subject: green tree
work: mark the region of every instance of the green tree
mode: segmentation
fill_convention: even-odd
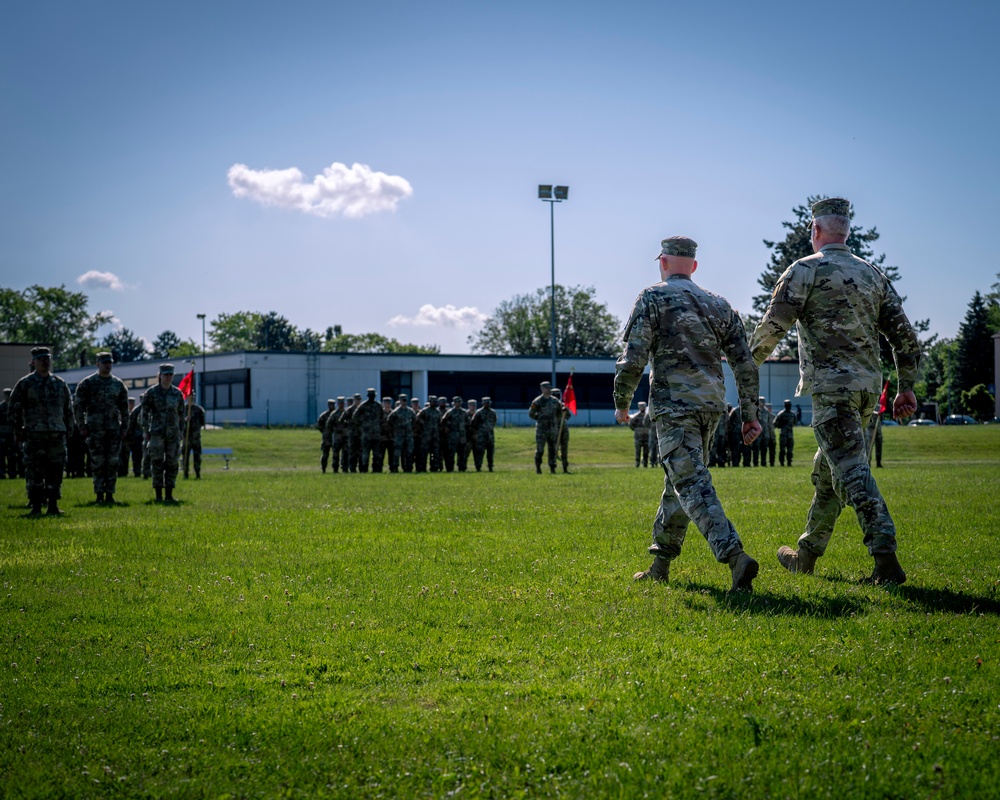
[[[212,342],[214,351],[226,352],[261,349],[257,347],[257,333],[264,316],[258,312],[239,311],[232,314],[220,313],[210,324],[208,335]]]
[[[145,341],[139,337],[128,328],[124,327],[120,330],[107,334],[101,342],[101,348],[111,351],[115,361],[120,363],[145,360],[149,358],[149,354],[147,350]]]
[[[994,397],[983,384],[978,384],[970,389],[961,392],[961,398],[964,409],[978,420],[983,421],[990,419],[994,416],[995,402]]]
[[[155,359],[163,359],[171,356],[171,351],[181,346],[181,341],[177,334],[170,330],[164,330],[153,340],[151,357]]]
[[[991,334],[1000,332],[1000,273],[996,273],[997,281],[992,284],[990,292],[985,296],[985,300],[987,308],[988,320],[987,324]]]
[[[87,295],[67,290],[65,286],[51,287],[33,285],[22,291],[0,287],[0,340],[45,344],[53,347],[53,365],[56,371],[78,366],[81,361],[88,365],[93,363],[94,339],[97,329],[110,320],[112,315],[105,313],[89,314]]]
[[[546,355],[551,353],[551,297],[549,288],[539,288],[532,294],[522,294],[501,302],[479,332],[468,338],[474,352],[501,355]],[[594,287],[566,287],[555,285],[556,338],[557,354],[564,357],[585,356],[612,356],[620,349],[619,334],[622,323],[607,310],[606,304],[596,302]]]
[[[967,313],[958,333],[955,357],[955,367],[957,388],[962,391],[969,390],[979,384],[990,385],[994,383],[994,363],[992,335],[989,329],[987,308],[983,296],[977,291],[969,304]]]
[[[344,334],[340,325],[334,327],[342,332],[326,339],[321,347],[324,352],[361,353],[395,353],[440,354],[440,347],[436,345],[419,345],[402,343],[395,339],[386,337],[378,333]],[[333,329],[328,329],[328,333],[332,333]]]

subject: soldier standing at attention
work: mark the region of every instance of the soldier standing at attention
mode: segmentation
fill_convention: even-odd
[[[321,471],[325,474],[327,469],[330,453],[332,449],[332,430],[328,431],[326,427],[326,423],[336,406],[335,400],[331,398],[327,402],[327,409],[318,416],[316,427],[321,433],[322,438],[321,443]]]
[[[6,387],[3,391],[4,398],[0,405],[0,478],[8,477],[13,478],[17,477],[17,469],[13,458],[14,450],[13,432],[9,422],[8,414],[9,400],[11,389]]]
[[[344,471],[353,473],[357,472],[360,456],[360,429],[356,426],[354,418],[361,403],[361,393],[355,393],[351,402],[347,407],[341,418],[345,439],[345,466]]]
[[[648,467],[649,455],[649,432],[650,418],[646,412],[647,403],[639,401],[637,414],[630,417],[628,424],[633,432],[635,455],[635,467],[639,469],[641,461],[642,467]]]
[[[462,406],[462,400],[461,396],[454,396],[452,407],[443,414],[440,425],[442,442],[441,443],[446,472],[453,472],[457,460],[459,471],[465,471],[463,463],[467,464],[467,456],[466,452],[468,417]]]
[[[729,410],[726,424],[729,443],[731,466],[736,467],[740,466],[741,460],[745,461],[744,466],[749,466],[749,450],[743,440],[743,423],[740,406],[738,405]]]
[[[427,405],[423,407],[417,415],[414,423],[415,435],[419,435],[421,441],[416,448],[416,472],[424,472],[428,471],[428,461],[429,459],[431,472],[440,471],[439,436],[440,414],[437,408],[437,400],[436,396],[431,396]]]
[[[376,398],[376,390],[372,388],[367,388],[367,398],[359,407],[354,416],[360,430],[360,450],[359,471],[367,474],[371,460],[374,472],[381,472],[382,465],[378,455],[381,439],[381,429],[383,417],[383,406]]]
[[[47,514],[60,516],[63,512],[58,508],[67,453],[67,435],[73,431],[74,421],[71,396],[68,387],[60,377],[51,374],[51,350],[46,347],[32,348],[32,372],[18,380],[11,393],[8,408],[8,416],[17,447],[23,445],[24,466],[27,490],[32,516],[41,514],[41,505],[47,501]]]
[[[168,363],[160,364],[157,385],[147,389],[142,398],[141,407],[141,418],[151,464],[153,484],[156,502],[175,502],[173,494],[179,469],[180,442],[185,421],[183,395],[173,384],[174,366]]]
[[[646,422],[649,432],[649,462],[651,467],[659,466],[659,449],[655,426],[652,422],[650,411],[647,404],[646,415]]]
[[[798,322],[800,381],[796,394],[812,393],[813,428],[819,447],[814,459],[812,478],[815,490],[804,534],[799,538],[797,550],[784,546],[778,550],[778,561],[791,572],[813,573],[816,559],[824,554],[844,504],[854,508],[875,568],[865,582],[876,584],[902,584],[907,578],[898,560],[895,526],[869,467],[866,429],[880,396],[881,370],[878,333],[890,343],[898,375],[898,392],[893,405],[894,417],[911,416],[917,406],[913,388],[920,356],[919,341],[886,274],[853,254],[846,244],[850,231],[851,206],[844,198],[828,198],[813,204],[811,238],[814,254],[794,262],[778,280],[769,305],[750,340],[756,364],[764,362],[792,325]]]
[[[124,382],[112,374],[113,359],[111,352],[102,352],[97,354],[97,372],[86,377],[77,385],[74,408],[76,424],[86,442],[91,455],[94,490],[97,504],[112,504],[114,500],[121,447],[128,424],[128,392]]]
[[[761,421],[763,432],[762,436],[766,436],[766,447],[762,444],[762,460],[766,454],[769,458],[769,466],[773,467],[775,465],[776,445],[775,418],[770,404],[762,403],[759,407],[759,420]]]
[[[785,466],[787,461],[787,466],[792,466],[792,459],[794,447],[794,428],[796,424],[796,416],[791,407],[791,399],[784,399],[784,409],[775,416],[774,425],[780,432],[779,462],[781,466]]]
[[[617,422],[627,424],[633,395],[646,365],[650,364],[650,405],[660,444],[660,456],[665,472],[664,489],[653,527],[652,566],[634,576],[636,580],[649,579],[668,582],[670,562],[680,554],[688,522],[693,521],[705,537],[717,561],[730,565],[732,580],[731,592],[752,591],[752,581],[759,569],[758,563],[744,551],[741,540],[718,500],[704,457],[726,405],[721,358],[724,353],[734,374],[741,399],[744,441],[750,444],[761,432],[756,418],[759,377],[746,341],[743,323],[726,300],[699,287],[690,277],[699,265],[695,259],[697,243],[685,237],[675,236],[662,241],[659,259],[661,282],[644,290],[637,299],[624,333],[625,349],[617,361],[614,394]]]
[[[438,396],[437,401],[438,422],[437,445],[437,455],[436,466],[434,460],[434,453],[431,454],[431,472],[441,472],[445,470],[446,431],[443,426],[443,418],[448,410],[448,402],[446,396]]]
[[[559,448],[560,457],[564,473],[568,473],[568,445],[570,433],[569,428],[569,420],[572,414],[561,399],[561,390],[557,388],[553,388],[552,395],[559,403],[559,409],[557,415],[557,428],[556,432]]]
[[[727,405],[727,410],[720,418],[714,434],[711,446],[711,453],[709,461],[709,467],[717,466],[721,468],[727,467],[728,451],[727,436],[728,414],[732,407]]]
[[[385,464],[392,461],[392,454],[394,451],[394,440],[392,426],[389,417],[393,409],[391,397],[383,397],[381,402],[383,411],[382,421],[380,427],[380,440],[378,449],[374,461],[377,466],[375,472],[382,472]]]
[[[342,468],[345,473],[348,469],[347,463],[346,438],[342,418],[346,410],[344,396],[337,396],[336,401],[336,407],[331,413],[325,422],[324,433],[329,435],[331,443],[331,464],[332,470],[335,474]]]
[[[475,444],[475,436],[471,426],[472,420],[478,409],[478,401],[475,399],[471,399],[467,402],[466,415],[466,441],[465,450],[462,456],[461,462],[459,467],[460,471],[466,471],[469,457],[474,454]]]
[[[187,478],[189,474],[189,458],[193,456],[193,463],[196,479],[200,479],[200,475],[202,460],[202,451],[201,432],[206,424],[206,416],[205,409],[195,402],[193,394],[187,397],[186,401],[190,406],[189,420],[185,422],[187,438],[187,450],[184,455],[184,477]]]
[[[389,415],[390,426],[393,432],[394,446],[390,461],[390,471],[396,473],[401,465],[403,472],[410,473],[413,469],[413,421],[415,416],[407,401],[407,394],[399,394],[397,407]]]
[[[548,447],[548,461],[551,474],[556,472],[556,449],[558,445],[560,401],[552,396],[552,385],[548,380],[540,383],[541,394],[533,400],[529,409],[529,417],[535,421],[535,435],[536,447],[535,458],[536,474],[542,474],[541,464],[546,447]]]
[[[137,406],[134,398],[129,398],[129,418],[122,450],[122,465],[119,471],[119,478],[128,475],[128,464],[131,457],[134,477],[140,477],[143,457],[143,433],[140,418],[141,407]]]
[[[493,472],[495,443],[494,432],[498,419],[496,412],[492,407],[491,397],[483,397],[482,401],[483,405],[476,412],[470,422],[470,428],[473,432],[474,440],[474,460],[476,471],[481,471],[485,454],[489,472]]]

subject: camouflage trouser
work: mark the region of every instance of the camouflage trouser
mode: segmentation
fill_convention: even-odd
[[[863,540],[870,554],[896,552],[896,529],[869,467],[869,436],[874,432],[867,428],[879,394],[870,392],[854,392],[849,394],[813,394],[813,428],[820,447],[814,458],[812,476],[815,491],[807,520],[806,531],[799,539],[798,546],[820,557],[824,554],[844,504],[853,507],[864,535]]]
[[[765,466],[765,454],[764,443],[759,435],[750,446],[749,445],[752,458],[752,466]]]
[[[18,449],[15,443],[12,433],[6,433],[0,436],[0,477],[16,478],[21,471],[20,460],[18,456]]]
[[[775,438],[773,435],[768,438],[767,447],[769,458],[769,466],[773,467],[775,464],[776,449],[777,443]]]
[[[395,447],[393,439],[380,438],[379,444],[374,459],[375,467],[375,471],[381,472],[384,466],[387,462],[391,463]]]
[[[189,463],[193,461],[193,467],[196,475],[200,476],[202,461],[202,445],[199,431],[199,435],[190,436],[187,445],[187,450],[184,463],[185,467],[185,475],[188,474]]]
[[[179,468],[180,434],[176,433],[165,434],[161,433],[152,433],[147,448],[151,463],[153,488],[175,488]]]
[[[376,472],[381,472],[382,465],[380,459],[380,455],[381,433],[375,434],[367,434],[363,433],[360,438],[360,456],[358,464],[359,471],[363,473],[368,473],[370,463]]]
[[[659,464],[659,451],[657,434],[655,425],[651,425],[649,437],[649,451],[650,465],[655,466]]]
[[[361,451],[361,438],[359,433],[352,432],[348,434],[348,467],[350,472],[357,472],[360,463]]]
[[[48,499],[57,500],[61,497],[61,486],[67,454],[66,434],[61,432],[30,432],[25,434],[23,454],[27,493],[31,503],[42,503]]]
[[[121,440],[117,431],[91,430],[87,440],[87,445],[90,451],[93,476],[93,485],[95,493],[115,493],[120,456]]]
[[[569,426],[565,424],[561,431],[557,434],[559,439],[559,449],[561,461],[564,468],[568,467],[568,445],[570,433]]]
[[[465,435],[457,433],[448,433],[441,438],[441,452],[444,464],[445,471],[450,472],[454,471],[456,460],[456,456],[461,469],[466,442]],[[467,461],[467,454],[465,458]]]
[[[347,439],[346,435],[334,433],[331,439],[332,443],[332,468],[335,473],[341,469],[346,473],[348,470],[348,454]]]
[[[332,447],[332,437],[328,436],[324,433],[322,437],[321,450],[321,468],[324,472],[327,467]]]
[[[151,475],[151,461],[149,443],[145,441],[143,443],[141,471],[144,478],[149,478]]]
[[[434,460],[432,449],[432,437],[428,434],[423,434],[418,441],[415,442],[415,454],[414,456],[416,472],[426,472],[428,467],[428,461],[430,458],[431,469],[433,472]]]
[[[535,456],[535,465],[540,468],[545,451],[546,445],[548,446],[548,463],[551,470],[555,469],[557,459],[556,450],[558,446],[559,431],[557,427],[543,427],[536,425],[535,434],[536,447]]]
[[[408,434],[397,434],[394,440],[394,445],[390,455],[390,472],[398,472],[401,460],[403,472],[412,472],[413,466],[413,438],[412,433]]]
[[[635,464],[636,467],[648,465],[649,455],[649,438],[646,431],[634,432]]]
[[[481,470],[485,454],[489,471],[493,471],[494,461],[495,439],[493,431],[484,431],[480,430],[476,435],[473,454],[475,467],[477,471]]]
[[[742,546],[739,536],[726,516],[712,484],[711,476],[704,462],[704,454],[711,442],[720,414],[703,412],[680,417],[659,417],[656,421],[661,462],[665,473],[664,488],[659,508],[653,524],[653,543],[649,550],[655,556],[673,559],[680,554],[689,520],[695,523],[708,542],[714,556],[719,562],[725,562],[732,551]]]
[[[790,429],[782,428],[780,435],[779,463],[784,466],[787,460],[788,467],[792,465],[792,460],[794,445],[794,432]]]
[[[425,442],[426,451],[429,459],[429,468],[431,472],[442,472],[442,458],[440,437],[440,433],[432,433],[430,439]]]

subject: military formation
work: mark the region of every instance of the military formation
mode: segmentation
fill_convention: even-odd
[[[419,398],[409,398],[407,394],[376,399],[376,389],[368,388],[365,401],[358,392],[349,401],[343,396],[327,400],[327,409],[317,418],[316,427],[321,433],[320,471],[338,473],[383,473],[387,463],[389,473],[466,472],[471,454],[476,472],[485,468],[491,473],[494,468],[495,434],[498,419],[490,397],[482,397],[482,405],[472,398],[465,407],[460,396],[453,397],[449,406],[448,398],[432,396],[422,406]]]

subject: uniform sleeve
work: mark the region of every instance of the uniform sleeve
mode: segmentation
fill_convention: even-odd
[[[68,386],[63,382],[62,389],[63,421],[68,435],[72,433],[74,429],[74,410],[72,398]]]
[[[76,391],[74,413],[76,427],[83,428],[85,421],[85,410],[87,403],[87,390],[88,384],[85,379],[77,385]]]
[[[638,296],[623,335],[625,344],[623,352],[616,361],[616,373],[614,383],[614,399],[616,410],[629,410],[632,398],[649,360],[649,355],[652,345],[652,327],[649,317],[649,303],[645,291]]]
[[[730,308],[726,336],[722,346],[735,378],[739,396],[741,413],[744,422],[751,422],[758,419],[759,374],[757,364],[748,344],[744,326],[738,314]]]
[[[898,392],[904,392],[913,390],[920,358],[920,347],[918,338],[902,307],[902,301],[892,285],[887,282],[886,293],[879,311],[878,327],[891,345],[898,376]]]
[[[141,402],[139,418],[139,426],[144,434],[148,433],[151,423],[150,397],[148,389],[141,397]]]
[[[756,365],[762,364],[797,320],[802,310],[810,288],[809,281],[811,271],[796,262],[785,271],[776,284],[769,305],[751,337],[749,345]]]
[[[123,437],[128,426],[129,415],[128,404],[128,392],[123,382],[120,387],[117,400],[117,405],[119,413],[119,428]]]

